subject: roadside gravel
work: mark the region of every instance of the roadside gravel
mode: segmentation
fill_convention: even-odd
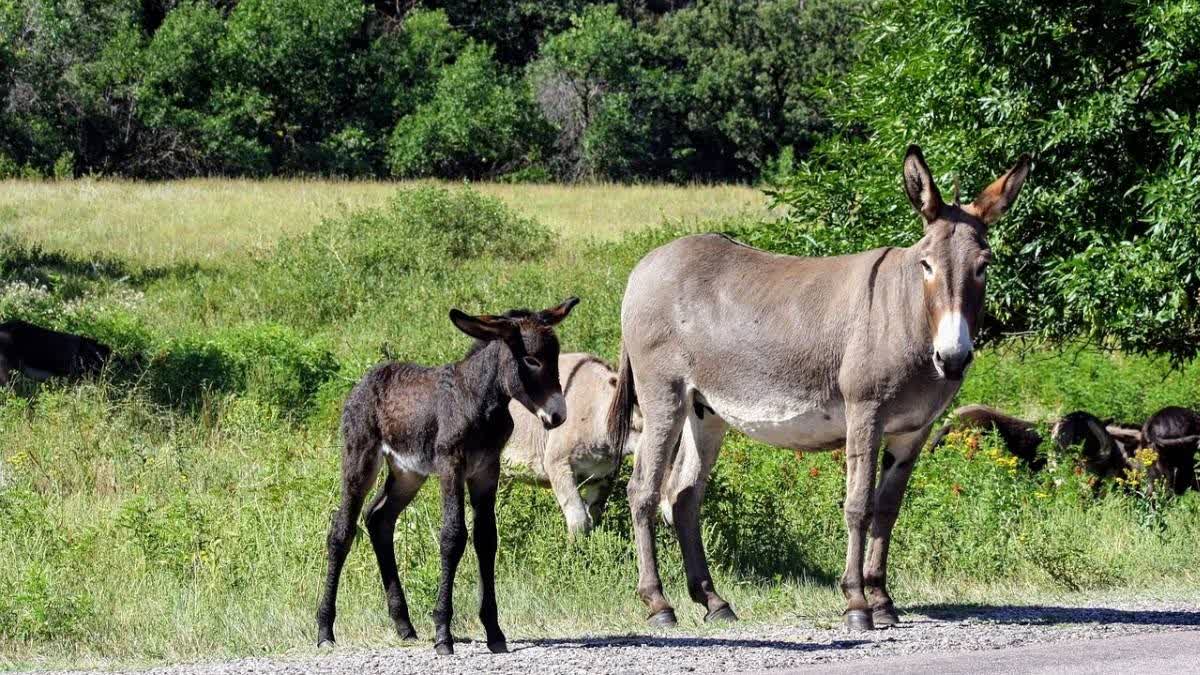
[[[909,654],[951,654],[1061,641],[1076,641],[1151,632],[1200,630],[1200,605],[1177,602],[1131,601],[1105,603],[1101,606],[932,606],[912,608],[898,627],[866,633],[850,633],[840,628],[820,628],[808,622],[790,626],[743,623],[731,628],[690,634],[679,629],[638,635],[571,637],[510,641],[510,655],[491,655],[483,642],[458,642],[454,656],[438,657],[426,641],[411,647],[369,651],[344,647],[314,655],[278,659],[262,658],[168,666],[139,672],[161,675],[225,675],[230,673],[360,675],[371,673],[530,673],[541,675],[576,673],[722,673],[784,669],[809,664],[827,664]]]

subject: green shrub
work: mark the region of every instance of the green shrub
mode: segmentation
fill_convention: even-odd
[[[482,257],[516,261],[540,259],[554,247],[554,235],[548,228],[507,208],[502,202],[466,188],[451,192],[442,188],[426,187],[401,191],[383,208],[360,211],[324,221],[309,234],[284,241],[269,266],[272,281],[264,290],[273,306],[286,315],[322,320],[345,317],[395,292],[404,292],[407,276],[437,285],[458,263]],[[420,283],[413,280],[408,289]]]
[[[540,147],[546,129],[536,115],[530,98],[522,83],[506,76],[495,66],[492,47],[471,44],[467,46],[450,65],[443,69],[431,99],[416,108],[413,113],[400,119],[392,133],[389,157],[392,174],[398,177],[440,176],[489,176],[513,169],[531,150]]]
[[[206,337],[190,336],[167,340],[148,356],[144,382],[155,397],[167,404],[193,406],[203,402],[208,394],[243,393],[274,406],[286,416],[300,419],[311,411],[316,402],[316,394],[338,371],[337,361],[327,349],[302,338],[291,329],[269,325],[252,325],[226,331],[209,333]]]

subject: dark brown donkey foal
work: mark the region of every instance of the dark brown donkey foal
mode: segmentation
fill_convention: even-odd
[[[558,427],[566,418],[566,405],[558,379],[559,346],[553,327],[567,317],[579,298],[572,298],[553,308],[537,312],[516,309],[501,316],[470,316],[452,309],[449,317],[457,328],[478,340],[460,362],[437,367],[391,362],[373,368],[350,393],[343,412],[342,503],[334,516],[328,537],[328,569],[324,595],[317,612],[318,644],[333,643],[336,597],[341,569],[352,544],[356,519],[385,459],[388,473],[383,487],[367,509],[366,524],[377,560],[391,618],[401,639],[416,639],[396,567],[393,538],[395,521],[431,473],[440,477],[443,522],[440,540],[442,573],[434,612],[435,648],[440,655],[454,653],[451,631],[453,582],[467,539],[463,499],[464,482],[474,511],[474,543],[480,567],[481,597],[480,616],[491,652],[507,652],[506,639],[498,624],[494,582],[497,535],[494,509],[500,468],[499,456],[514,427],[507,404],[516,399],[548,428]]]

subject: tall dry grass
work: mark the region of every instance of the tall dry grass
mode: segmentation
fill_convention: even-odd
[[[214,263],[236,256],[265,256],[282,236],[306,232],[323,218],[382,204],[399,189],[420,184],[455,185],[430,181],[415,183],[319,180],[271,180],[197,179],[152,183],[130,181],[87,179],[63,182],[0,181],[0,234],[9,233],[60,251],[120,258],[148,265],[162,265],[186,261]],[[756,188],[734,185],[581,185],[476,183],[471,187],[537,219],[565,235],[611,238],[669,220],[692,223],[744,214],[767,216],[766,199]]]

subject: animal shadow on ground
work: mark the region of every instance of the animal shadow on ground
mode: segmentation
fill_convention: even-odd
[[[821,643],[749,638],[727,638],[684,636],[677,637],[653,635],[621,635],[580,638],[549,638],[518,641],[532,646],[565,649],[586,649],[622,647],[633,648],[719,648],[766,649],[795,652],[807,652],[827,650],[844,650],[870,643],[865,640],[836,640],[828,644]],[[528,648],[521,646],[512,651]]]
[[[1200,611],[1174,610],[1130,610],[1100,607],[1068,607],[1033,605],[976,605],[936,604],[907,608],[910,613],[922,614],[938,620],[959,621],[967,619],[976,619],[998,623],[1045,625],[1091,623],[1169,626],[1191,626],[1200,627]]]

